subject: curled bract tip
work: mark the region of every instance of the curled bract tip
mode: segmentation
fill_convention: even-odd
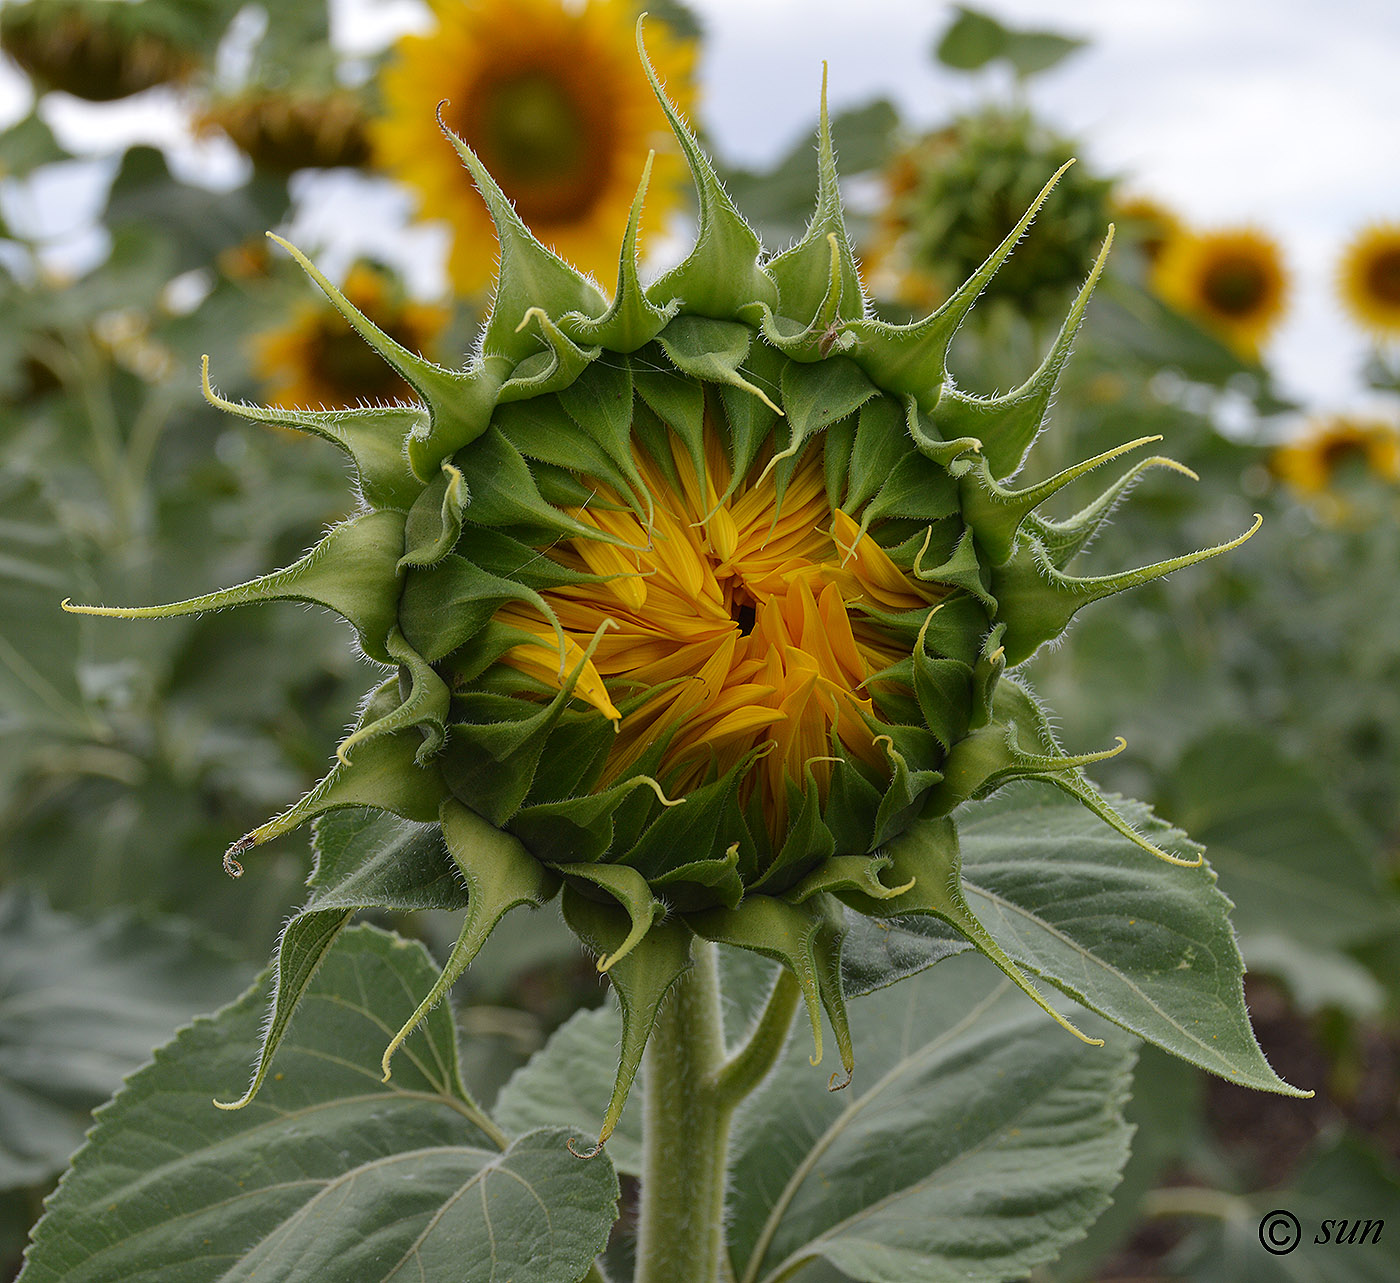
[[[566,1147],[573,1156],[581,1160],[589,1160],[601,1153],[606,1143],[606,1137],[600,1137],[592,1149],[583,1153],[575,1147],[576,1137],[569,1137],[566,1143]]]
[[[223,857],[223,867],[228,876],[235,879],[239,878],[244,874],[243,866],[236,857],[252,848],[255,844],[251,836],[244,836],[229,846]]]
[[[849,1087],[853,1079],[853,1070],[846,1070],[843,1079],[840,1071],[832,1072],[828,1082],[828,1092],[834,1092],[844,1090]]]

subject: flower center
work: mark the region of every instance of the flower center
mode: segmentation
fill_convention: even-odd
[[[1265,274],[1258,263],[1246,257],[1229,255],[1207,265],[1202,282],[1202,293],[1208,304],[1217,311],[1233,318],[1251,315],[1260,308],[1268,292],[1268,282]]]
[[[1367,289],[1373,297],[1390,307],[1400,307],[1400,247],[1386,250],[1375,255],[1367,265],[1366,274]]]
[[[567,58],[561,66],[509,66],[486,71],[460,108],[446,108],[447,122],[472,145],[527,224],[537,226],[586,218],[611,177],[612,137],[616,130],[612,94],[605,88],[586,95],[569,72]]]
[[[409,385],[352,331],[347,330],[338,315],[325,318],[307,347],[312,379],[339,404],[348,404],[360,400],[388,400],[412,398],[416,395]],[[419,335],[404,332],[404,327],[383,324],[382,317],[380,324],[395,340],[416,348],[420,342]]]
[[[788,784],[803,792],[813,783],[824,798],[834,762],[850,757],[884,778],[890,767],[878,740],[881,717],[869,688],[909,651],[866,612],[926,609],[942,592],[904,573],[850,515],[829,507],[820,446],[810,446],[779,495],[775,469],[765,474],[762,456],[736,485],[718,433],[706,430],[702,476],[679,438],[670,438],[671,470],[638,453],[636,461],[654,507],[649,522],[600,486],[601,505],[580,510],[575,515],[630,546],[578,538],[549,552],[560,563],[607,579],[544,593],[568,636],[565,672],[584,666],[573,693],[616,721],[618,733],[598,788],[650,768],[668,791],[681,795],[752,759],[740,791],[744,802],[757,790],[773,841],[780,843],[788,825]],[[534,611],[511,604],[496,616],[538,639],[510,650],[503,661],[558,689],[561,685],[557,637]],[[623,717],[616,705],[639,698]],[[646,767],[661,745],[659,765]],[[591,661],[583,654],[597,638]]]

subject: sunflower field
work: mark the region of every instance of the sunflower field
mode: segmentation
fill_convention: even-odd
[[[804,135],[758,166],[705,127],[728,88],[710,69],[709,5],[678,0],[356,0],[2,0],[0,86],[0,982],[0,1278],[32,1282],[1002,1283],[1364,1283],[1396,1277],[1400,1188],[1400,207],[1363,209],[1331,252],[1336,312],[1360,355],[1333,404],[1300,392],[1278,358],[1278,335],[1302,297],[1289,246],[1262,205],[1215,225],[1182,214],[1039,106],[1043,77],[1075,78],[1081,34],[950,5],[923,60],[945,91],[935,119],[884,93],[843,107],[840,41],[803,86]]]

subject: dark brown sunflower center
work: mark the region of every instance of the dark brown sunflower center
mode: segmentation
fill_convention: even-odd
[[[379,401],[414,397],[413,390],[358,335],[341,327],[338,317],[323,324],[310,349],[311,361],[316,382],[328,393],[332,393],[338,403],[347,404],[362,400]],[[381,327],[398,341],[416,349],[418,336],[394,331],[394,327],[385,326]]]
[[[1320,460],[1325,474],[1329,477],[1345,467],[1366,463],[1368,458],[1366,443],[1360,438],[1353,436],[1345,436],[1335,438],[1326,443],[1320,453]]]
[[[537,226],[585,219],[607,185],[610,167],[609,138],[615,122],[600,119],[610,95],[601,92],[595,102],[583,99],[573,84],[552,69],[509,69],[479,85],[472,99],[449,123],[460,129],[528,225]]]
[[[1208,266],[1202,280],[1202,293],[1209,306],[1218,312],[1231,317],[1247,316],[1257,311],[1267,298],[1269,286],[1268,277],[1259,264],[1247,257],[1224,257]]]
[[[1385,250],[1375,255],[1367,265],[1365,279],[1367,291],[1376,300],[1393,307],[1400,307],[1400,247]]]

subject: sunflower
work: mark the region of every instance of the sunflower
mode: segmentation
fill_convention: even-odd
[[[1341,473],[1357,463],[1373,476],[1392,483],[1400,483],[1400,432],[1394,424],[1380,420],[1343,415],[1336,415],[1316,421],[1303,436],[1278,448],[1270,460],[1271,471],[1304,497],[1320,497],[1330,490]]]
[[[413,388],[368,349],[333,307],[308,301],[298,307],[286,326],[259,336],[254,341],[254,372],[266,381],[269,404],[281,407],[312,406],[342,407],[365,402],[383,403],[414,398]],[[351,269],[344,284],[344,294],[387,334],[412,352],[428,351],[448,322],[447,309],[404,300],[386,270],[360,262]]]
[[[1184,233],[1179,219],[1172,211],[1151,197],[1140,195],[1115,196],[1112,205],[1115,221],[1131,242],[1135,243],[1149,264],[1159,260],[1167,245]]]
[[[1382,338],[1400,336],[1400,222],[1374,223],[1363,229],[1347,247],[1340,265],[1339,286],[1342,299],[1352,317],[1362,326]]]
[[[1245,360],[1257,360],[1261,346],[1284,313],[1287,284],[1280,248],[1274,240],[1251,227],[1202,233],[1186,233],[1169,239],[1154,265],[1153,284],[1160,297],[1200,323]]]
[[[467,170],[444,148],[434,112],[441,101],[441,123],[464,139],[485,162],[531,232],[581,269],[611,280],[639,169],[651,149],[657,150],[648,205],[648,221],[659,227],[681,199],[684,170],[633,52],[634,5],[628,0],[594,0],[568,9],[557,0],[477,0],[436,9],[439,26],[429,34],[405,37],[380,82],[385,111],[371,131],[378,163],[417,191],[423,216],[449,220],[455,229],[449,268],[458,289],[474,294],[490,284],[494,269],[495,228]],[[694,42],[678,40],[658,23],[651,40],[652,60],[682,110],[693,106]]]
[[[637,230],[652,165],[647,160],[622,236],[613,299],[539,242],[468,142],[447,135],[483,193],[504,251],[490,312],[472,360],[456,371],[426,361],[400,340],[288,246],[373,351],[414,387],[415,403],[350,411],[286,411],[209,399],[232,413],[325,437],[350,454],[359,478],[356,511],[294,565],[236,587],[164,606],[66,608],[94,615],[155,618],[286,598],[325,604],[352,622],[364,654],[385,669],[327,775],[308,795],[231,846],[225,867],[241,875],[240,856],[332,809],[363,806],[440,827],[448,857],[470,888],[466,917],[445,971],[383,1053],[383,1070],[424,1014],[440,1001],[508,911],[560,897],[566,920],[612,978],[625,1016],[618,1068],[598,1144],[616,1125],[666,995],[710,941],[780,961],[805,1001],[819,1060],[825,1011],[848,1084],[855,1060],[840,977],[847,909],[876,918],[929,914],[950,925],[1070,1029],[977,918],[962,889],[955,810],[1018,779],[1054,784],[1149,853],[1175,864],[1199,864],[1151,843],[1098,793],[1080,768],[1118,750],[1070,756],[1059,749],[1045,712],[1014,669],[1061,636],[1081,607],[1236,547],[1251,535],[1131,570],[1080,577],[1067,568],[1146,469],[1181,466],[1153,455],[1124,470],[1072,518],[1053,520],[1040,509],[1067,485],[1157,438],[1133,440],[1025,487],[1012,484],[1038,434],[1109,249],[1105,242],[1039,367],[1002,397],[965,394],[948,377],[949,346],[971,307],[1002,269],[1064,171],[1054,174],[940,310],[907,326],[873,316],[848,238],[823,94],[816,208],[801,240],[770,256],[729,199],[698,143],[653,77],[652,86],[694,176],[701,222],[691,254],[645,288],[637,275]],[[240,1108],[259,1090],[283,1025],[273,1023]]]
[[[61,90],[89,101],[107,103],[161,84],[186,80],[199,64],[197,32],[202,6],[191,6],[197,13],[183,16],[177,6],[145,0],[141,3],[113,3],[96,0],[32,0],[22,5],[7,5],[0,13],[0,46],[44,88]]]
[[[569,668],[584,664],[573,693],[619,724],[597,787],[605,788],[632,773],[653,744],[664,742],[657,773],[683,795],[703,787],[712,768],[725,776],[743,763],[757,763],[738,788],[741,805],[762,817],[770,839],[780,846],[790,820],[787,781],[807,779],[824,801],[831,781],[833,743],[878,775],[887,765],[876,731],[883,718],[867,684],[904,658],[898,640],[861,612],[926,610],[948,593],[900,569],[881,546],[827,498],[821,450],[806,452],[779,499],[770,452],[735,478],[726,453],[722,408],[715,397],[700,473],[678,438],[669,433],[658,463],[639,455],[634,462],[655,504],[639,514],[601,483],[596,489],[603,506],[581,510],[579,519],[615,544],[584,538],[567,542],[552,554],[570,569],[607,578],[542,593],[563,628]],[[529,606],[508,605],[496,621],[535,634],[536,642],[507,651],[502,660],[558,691],[564,688],[554,630]],[[608,691],[641,699],[623,720]],[[678,489],[665,484],[668,473],[680,480]]]
[[[202,135],[218,130],[227,135],[259,168],[285,174],[302,168],[360,167],[369,161],[368,115],[358,93],[342,89],[329,92],[252,89],[211,103],[196,120],[196,130]]]

